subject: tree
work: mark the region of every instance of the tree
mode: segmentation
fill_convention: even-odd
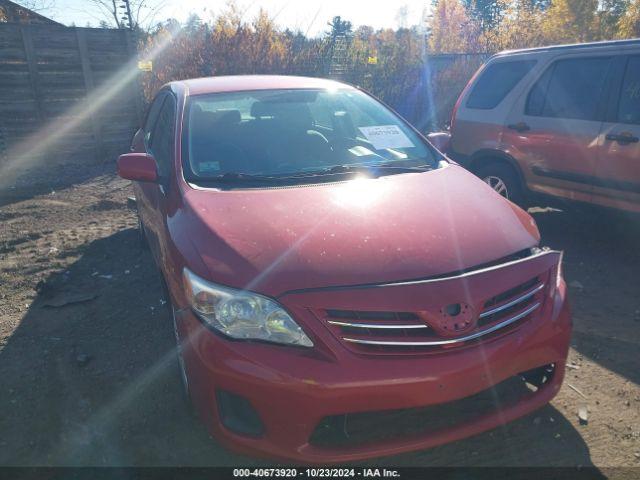
[[[465,7],[470,14],[479,22],[481,27],[484,31],[492,29],[501,19],[507,4],[507,0],[464,0]]]
[[[185,29],[187,32],[192,34],[198,31],[202,27],[203,23],[200,17],[196,13],[191,13],[187,19],[185,25]]]
[[[630,0],[600,0],[600,7],[597,14],[596,24],[598,39],[608,40],[616,37],[619,23],[626,12],[630,5]]]
[[[54,0],[14,0],[14,3],[27,9],[37,13],[42,14],[56,6]],[[13,10],[19,10],[11,7],[11,4],[8,5],[9,10],[4,9],[7,7],[0,6],[0,23],[7,23],[12,15],[9,13]]]
[[[598,0],[552,0],[550,7],[545,11],[545,15],[542,23],[542,29],[546,39],[552,43],[570,43],[583,42],[592,40],[597,36],[596,19],[596,14],[598,7]]]
[[[335,16],[331,21],[326,24],[332,29],[328,33],[329,36],[334,39],[340,36],[350,36],[352,33],[352,22],[344,20],[339,16]]]
[[[126,17],[125,1],[121,0],[86,0],[86,3],[92,6],[95,15],[99,16],[101,21],[106,21],[117,28],[128,28],[137,29],[145,26],[149,26],[158,10],[161,8],[165,0],[129,0],[129,6],[133,25],[128,25],[128,20]]]
[[[408,28],[409,24],[409,6],[405,4],[398,8],[396,15],[396,21],[399,28],[403,29]]]
[[[17,3],[30,10],[40,13],[44,12],[51,9],[55,7],[55,0],[20,0],[16,1],[14,0],[14,3]]]
[[[636,38],[640,37],[640,0],[632,0],[628,6],[625,13],[620,18],[618,22],[616,36],[623,39],[628,38]]]
[[[438,0],[434,7],[433,15],[430,19],[429,26],[430,30],[429,41],[430,50],[435,53],[461,53],[478,51],[479,47],[479,35],[480,31],[478,23],[469,16],[465,7],[460,0]]]
[[[516,0],[507,7],[501,20],[494,28],[483,33],[483,40],[489,50],[494,51],[541,46],[549,43],[542,31],[541,27],[544,16],[544,7],[538,6],[530,0]]]

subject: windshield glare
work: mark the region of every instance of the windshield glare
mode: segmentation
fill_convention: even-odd
[[[432,151],[420,137],[391,111],[369,96],[355,89],[332,90],[274,90],[210,94],[191,97],[187,106],[184,145],[185,171],[188,180],[214,179],[227,174],[240,174],[250,176],[284,176],[325,170],[335,166],[365,166],[388,165],[408,167],[418,166],[435,167],[436,159]]]

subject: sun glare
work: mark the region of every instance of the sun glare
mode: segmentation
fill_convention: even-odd
[[[44,162],[45,154],[55,148],[57,142],[91,119],[92,115],[113,101],[130,83],[135,81],[139,72],[137,66],[138,58],[134,57],[127,64],[114,74],[100,87],[96,89],[62,115],[63,117],[72,119],[64,123],[57,119],[53,119],[22,142],[11,147],[6,153],[7,160],[0,166],[0,186],[9,186],[13,184],[17,176],[26,169],[35,167],[39,163]],[[180,32],[169,34],[144,59],[152,61],[166,49]]]
[[[357,209],[366,208],[381,202],[389,193],[389,186],[388,182],[380,181],[377,179],[373,179],[358,175],[355,179],[345,183],[337,188],[332,198],[332,202],[338,206],[349,209]]]

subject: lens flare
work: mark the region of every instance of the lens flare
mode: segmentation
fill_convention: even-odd
[[[388,182],[364,177],[356,177],[355,179],[348,182],[336,189],[332,197],[332,202],[337,206],[349,209],[364,209],[381,202],[390,193],[390,187]]]
[[[0,167],[0,187],[11,186],[21,171],[31,168],[44,161],[43,155],[55,151],[56,143],[90,120],[93,115],[111,102],[126,88],[135,81],[139,73],[137,66],[137,55],[128,62],[99,87],[66,111],[60,116],[69,120],[64,122],[57,118],[50,121],[23,141],[10,148],[6,153],[6,159]],[[181,32],[177,31],[166,36],[145,58],[151,61],[164,51]]]

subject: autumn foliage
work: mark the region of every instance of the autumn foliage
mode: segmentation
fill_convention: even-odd
[[[170,20],[161,24],[150,33],[140,37],[140,49],[143,59],[163,45],[153,60],[153,72],[144,74],[143,84],[148,98],[164,83],[175,79],[234,74],[279,74],[333,77],[361,86],[392,106],[422,130],[438,128],[446,122],[456,98],[475,70],[490,54],[506,49],[640,36],[640,0],[483,0],[434,0],[430,17],[422,19],[412,28],[375,30],[363,25],[354,31],[350,23],[337,17],[330,22],[324,35],[313,37],[278,26],[264,10],[251,19],[245,19],[235,3],[229,3],[222,13],[205,21],[193,15],[184,26]]]

